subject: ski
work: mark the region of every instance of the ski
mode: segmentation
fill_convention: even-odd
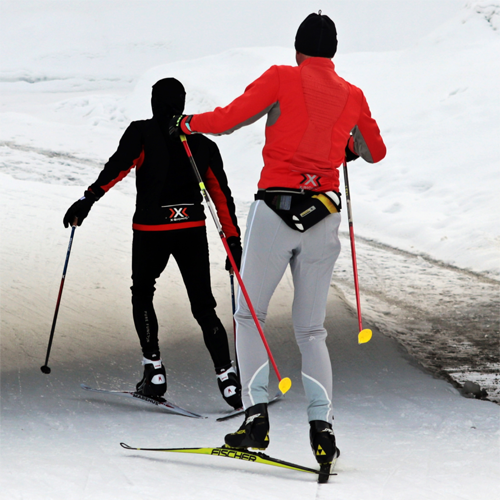
[[[243,414],[245,410],[243,408],[239,408],[231,411],[216,419],[216,421],[220,422],[221,421],[225,421],[237,416]],[[274,397],[270,400],[268,404],[271,404],[279,400],[283,397],[283,393],[279,390]]]
[[[154,405],[163,409],[169,413],[194,418],[206,418],[205,416],[189,411],[174,404],[161,397],[157,398],[149,397],[133,391],[123,391],[99,389],[93,388],[83,383],[79,385],[85,390],[104,394],[121,396],[135,399],[142,402]]]
[[[260,452],[253,452],[246,449],[235,449],[224,446],[220,447],[194,448],[142,448],[132,447],[122,442],[120,444],[124,449],[142,451],[167,452],[197,454],[216,456],[230,458],[255,463],[285,468],[318,475],[318,483],[319,482],[326,482],[331,475],[337,475],[332,472],[333,464],[328,464],[329,468],[327,472],[325,468],[318,470],[293,463],[274,458]],[[319,481],[320,477],[323,481]]]
[[[325,464],[320,464],[320,469],[318,473],[318,480],[317,482],[322,484],[328,482],[330,475],[335,475],[332,472],[335,465],[336,459],[331,463]]]

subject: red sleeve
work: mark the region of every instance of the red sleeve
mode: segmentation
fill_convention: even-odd
[[[208,167],[203,177],[207,190],[215,205],[220,223],[223,231],[226,237],[236,236],[240,236],[241,233],[237,223],[235,204],[232,195],[223,166],[223,162],[217,145],[212,141],[204,137],[208,142],[210,150],[210,154]]]
[[[205,178],[206,186],[211,198],[215,205],[220,222],[225,236],[228,238],[232,236],[240,236],[239,228],[236,222],[234,204],[232,198],[228,199],[217,178],[210,167],[209,167],[206,173]]]
[[[274,66],[269,69],[260,77],[248,86],[243,94],[237,98],[224,108],[219,107],[210,112],[194,115],[191,120],[190,125],[192,131],[211,134],[228,134],[246,125],[253,123],[266,114],[270,107],[276,102],[279,88],[279,78],[276,66]]]

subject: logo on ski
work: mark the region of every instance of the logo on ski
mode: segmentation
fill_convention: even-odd
[[[257,460],[256,456],[246,452],[233,449],[215,448],[211,451],[211,455],[214,455],[237,459],[254,462]]]

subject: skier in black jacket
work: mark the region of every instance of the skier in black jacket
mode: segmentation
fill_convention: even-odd
[[[161,359],[158,340],[158,324],[153,302],[156,281],[166,266],[170,255],[176,259],[190,300],[192,313],[202,329],[205,343],[213,361],[220,390],[225,401],[236,409],[242,406],[240,382],[231,362],[226,331],[215,312],[216,302],[211,291],[208,246],[205,224],[205,217],[200,190],[181,142],[168,134],[168,125],[173,115],[182,113],[185,103],[185,90],[181,83],[172,77],[157,81],[152,90],[153,119],[131,122],[120,141],[118,149],[106,164],[95,182],[85,191],[84,196],[69,208],[63,220],[65,227],[74,224],[81,225],[94,203],[135,167],[137,192],[135,213],[133,218],[132,287],[133,318],[143,352],[144,376],[137,386],[137,391],[148,396],[161,397],[167,390],[165,369]],[[201,175],[217,210],[219,219],[236,263],[239,268],[242,250],[234,203],[227,181],[219,151],[215,143],[202,135],[189,137],[189,144]],[[226,270],[231,271],[231,263],[226,259]]]

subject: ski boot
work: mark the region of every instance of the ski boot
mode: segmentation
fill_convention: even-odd
[[[242,408],[241,390],[241,386],[238,375],[232,365],[230,365],[222,368],[216,369],[217,379],[219,389],[224,400],[235,409]]]
[[[320,466],[320,472],[318,478],[318,482],[323,483],[327,482],[331,472],[333,461],[340,455],[340,451],[336,446],[336,439],[330,423],[318,420],[310,421],[310,442],[313,453]]]
[[[144,372],[142,380],[136,385],[136,391],[142,395],[160,399],[165,393],[167,389],[166,374],[165,368],[161,360],[158,356],[157,359],[151,360],[144,357],[142,363],[144,367]]]
[[[267,409],[267,403],[259,403],[245,410],[245,420],[239,429],[234,433],[227,434],[225,437],[225,443],[227,447],[234,448],[251,448],[265,450],[269,444],[269,428],[270,428]]]

